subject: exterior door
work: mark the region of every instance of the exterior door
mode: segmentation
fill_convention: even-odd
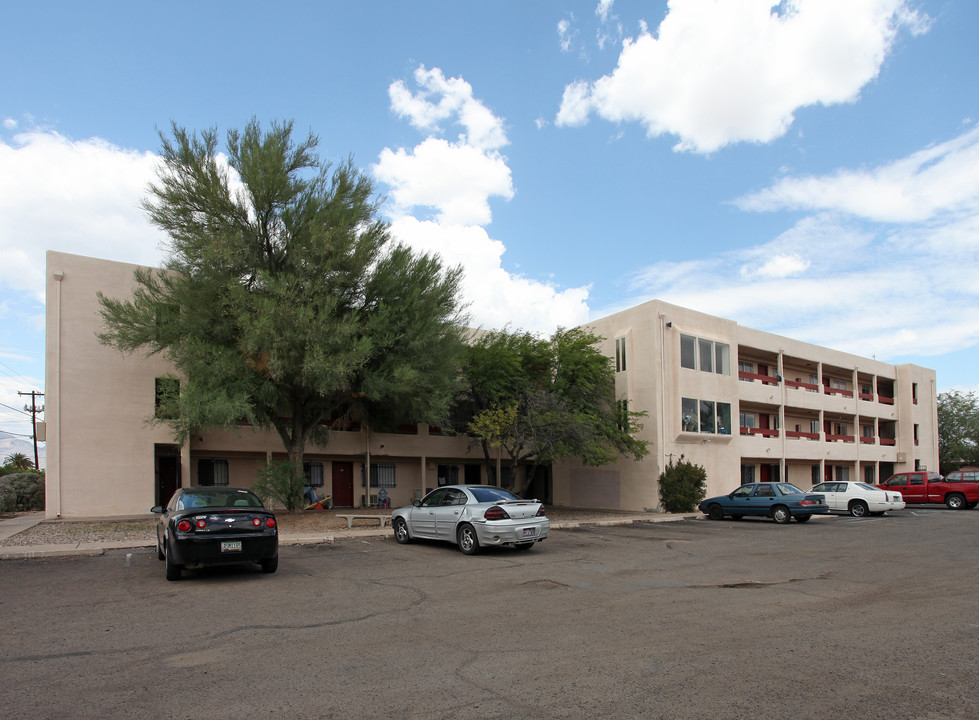
[[[353,462],[332,462],[332,490],[334,505],[336,507],[352,507],[354,494],[353,485]]]
[[[179,450],[179,446],[163,445],[157,445],[155,449],[156,475],[156,505],[166,505],[174,493],[180,486],[180,472],[181,468]]]

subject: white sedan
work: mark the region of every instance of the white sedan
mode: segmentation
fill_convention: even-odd
[[[454,485],[437,488],[410,506],[397,509],[392,513],[392,523],[396,540],[400,543],[407,543],[414,539],[435,539],[455,543],[464,554],[471,555],[477,553],[481,547],[511,545],[520,550],[527,550],[548,537],[550,525],[542,504],[536,500],[522,499],[503,489],[494,486]]]
[[[904,509],[906,505],[900,492],[886,491],[862,482],[824,482],[813,487],[811,492],[823,493],[830,510],[845,511],[856,517],[862,517],[868,514],[882,514],[887,511]]]

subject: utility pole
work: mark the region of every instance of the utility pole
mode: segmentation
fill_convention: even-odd
[[[32,417],[32,436],[34,448],[34,466],[35,470],[40,471],[39,464],[37,437],[37,415],[44,410],[44,406],[37,406],[37,397],[43,397],[45,394],[35,391],[17,393],[21,396],[31,395],[31,402],[30,406],[25,406],[25,411],[30,412]]]

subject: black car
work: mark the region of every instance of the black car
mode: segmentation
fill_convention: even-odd
[[[177,490],[166,507],[154,506],[151,511],[160,515],[157,525],[157,542],[158,558],[166,563],[166,579],[179,580],[183,569],[194,569],[206,566],[257,562],[265,573],[275,573],[278,563],[278,535],[276,517],[251,490],[233,487],[190,487]]]

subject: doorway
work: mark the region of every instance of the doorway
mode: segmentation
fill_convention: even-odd
[[[334,507],[353,507],[354,488],[353,487],[353,463],[349,461],[343,462],[334,461],[332,464],[332,490]]]
[[[155,474],[156,478],[155,505],[166,505],[172,496],[181,485],[181,479],[180,446],[156,444],[154,448],[155,452]]]

